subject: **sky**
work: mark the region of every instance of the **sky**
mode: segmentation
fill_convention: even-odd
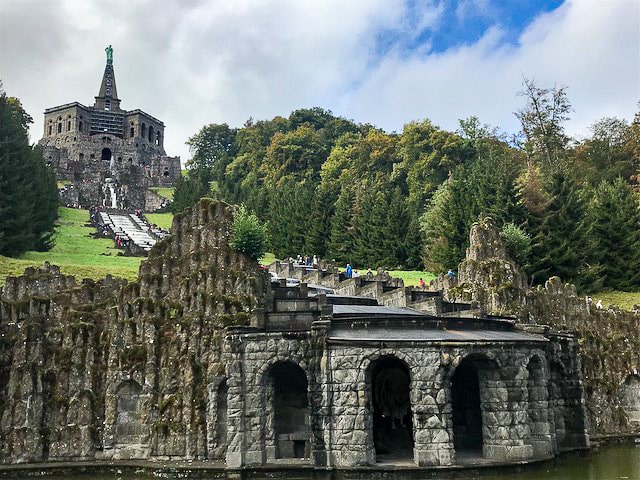
[[[255,120],[286,116],[295,109],[318,106],[344,117],[399,133],[408,121],[427,119],[447,130],[458,129],[458,120],[472,115],[510,134],[520,129],[514,112],[525,104],[520,92],[523,78],[533,79],[542,87],[566,86],[573,109],[567,131],[577,139],[589,136],[589,126],[601,118],[613,116],[630,120],[640,108],[640,4],[638,0],[144,0],[0,0],[0,79],[7,94],[18,97],[35,122],[31,129],[32,142],[42,137],[43,109],[74,101],[90,106],[98,92],[106,58],[103,48],[112,44],[118,92],[124,109],[141,109],[165,122],[165,149],[169,155],[181,155],[183,163],[190,157],[185,141],[207,123],[225,123],[240,128],[250,116]]]

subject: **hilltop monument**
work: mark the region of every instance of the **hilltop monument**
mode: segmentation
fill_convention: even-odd
[[[138,208],[150,211],[160,208],[163,200],[149,188],[154,187],[170,187],[181,174],[180,158],[167,156],[164,147],[164,122],[139,109],[123,110],[120,105],[121,100],[118,96],[113,63],[113,49],[110,44],[105,50],[106,63],[100,87],[93,106],[86,106],[76,101],[46,109],[44,115],[44,136],[39,142],[45,158],[55,168],[57,179],[65,184],[60,195],[67,206],[81,207],[100,206],[117,209],[129,209]]]

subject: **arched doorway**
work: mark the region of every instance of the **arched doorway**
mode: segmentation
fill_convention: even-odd
[[[102,160],[111,160],[112,154],[111,150],[108,148],[104,148],[103,150],[102,148],[101,159]]]
[[[457,367],[452,378],[451,392],[452,402],[452,416],[454,440],[454,447],[457,452],[470,452],[482,454],[483,441],[482,428],[482,416],[480,396],[480,385],[478,368],[473,359],[466,358]]]
[[[216,398],[217,402],[216,407],[216,447],[221,448],[226,447],[227,443],[227,435],[228,431],[227,424],[228,386],[226,380],[223,380],[218,387]]]
[[[394,357],[384,357],[372,363],[371,372],[371,393],[373,420],[373,438],[377,461],[383,461],[387,458],[412,458],[414,445],[413,432],[413,423],[410,398],[410,374],[406,364]]]
[[[116,422],[115,435],[117,444],[133,444],[140,443],[141,437],[143,433],[143,425],[140,411],[141,409],[141,400],[142,388],[137,382],[130,380],[120,385],[116,393]]]
[[[302,368],[291,362],[283,362],[272,367],[268,375],[272,386],[271,393],[271,402],[273,414],[273,437],[275,445],[275,458],[310,458],[310,420],[308,398],[308,384],[306,375]]]
[[[637,375],[629,375],[622,386],[620,391],[621,395],[621,404],[626,414],[629,421],[639,425],[640,421],[640,377]]]

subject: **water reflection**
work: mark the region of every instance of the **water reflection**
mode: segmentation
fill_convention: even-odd
[[[505,473],[497,475],[478,475],[477,471],[466,475],[461,472],[450,472],[450,476],[445,474],[444,478],[454,478],[464,480],[508,480],[512,479],[523,480],[640,480],[640,446],[630,445],[609,446],[589,455],[569,455],[564,457],[555,464],[545,464],[541,466],[529,468],[521,473]],[[59,477],[55,476],[47,477],[48,480],[61,480],[65,479],[82,480],[150,480],[157,477],[142,475],[125,475],[114,473],[99,475],[79,475]],[[319,478],[311,472],[308,477],[303,474],[296,474],[290,471],[284,474],[272,471],[261,476],[255,474],[251,475],[251,479],[269,480],[281,478],[294,479],[303,479]],[[30,480],[35,477],[14,477],[10,480]],[[163,476],[165,478],[190,478],[185,476],[179,475],[175,477]],[[205,476],[198,476],[199,479],[210,480]],[[339,474],[329,478],[340,479]],[[424,478],[439,478],[431,475]]]

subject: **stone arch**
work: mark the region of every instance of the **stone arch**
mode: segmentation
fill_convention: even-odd
[[[81,121],[79,121],[79,125],[78,128],[79,132],[83,132],[83,122]]]
[[[553,447],[551,435],[551,427],[549,407],[549,394],[547,382],[548,376],[544,354],[540,353],[536,353],[529,358],[526,368],[528,374],[527,381],[527,410],[529,430],[529,441],[533,450],[534,458],[549,457],[553,452]]]
[[[152,126],[150,125],[148,129],[148,141],[152,143],[153,143],[155,139],[154,136],[154,130]]]
[[[58,122],[57,127],[57,132],[58,134],[62,133],[62,122],[60,122],[62,121]]]
[[[141,125],[141,129],[140,131],[141,135],[139,135],[143,138],[145,138],[147,132],[146,128],[146,124],[143,122]]]
[[[637,374],[630,374],[625,380],[620,389],[621,405],[625,412],[629,421],[634,424],[640,424],[640,376]]]
[[[71,122],[72,124],[71,120],[68,120],[67,123],[67,131],[71,131]]]
[[[450,393],[452,411],[451,416],[453,445],[457,455],[464,451],[469,455],[475,456],[484,455],[485,433],[493,427],[495,422],[490,400],[496,383],[500,379],[498,363],[485,354],[475,352],[455,360],[445,377]]]
[[[116,411],[115,434],[115,440],[117,444],[135,444],[140,443],[143,435],[144,425],[142,421],[141,408],[142,398],[142,388],[139,383],[134,380],[128,380],[121,383],[116,390]]]
[[[162,140],[161,136],[161,132],[159,131],[157,131],[156,136],[156,141],[155,143],[157,146],[161,146],[161,140]]]
[[[228,419],[227,413],[228,403],[228,386],[227,379],[223,378],[218,385],[216,392],[216,420],[215,439],[216,447],[220,449],[225,448],[228,444],[227,436],[228,434],[228,427],[227,423]]]
[[[366,388],[373,445],[377,461],[386,454],[395,457],[414,458],[414,431],[411,398],[411,387],[412,379],[409,366],[406,361],[393,354],[380,356],[369,362],[366,372]]]
[[[307,372],[298,364],[289,360],[283,360],[272,364],[266,371],[265,379],[267,384],[265,389],[267,410],[274,413],[266,418],[265,433],[265,440],[268,458],[303,458],[308,459],[310,455],[310,439],[311,435],[309,397],[309,386]]]
[[[135,130],[133,126],[131,126],[130,129],[130,138],[133,138],[135,135]]]
[[[101,160],[110,160],[112,156],[112,153],[110,149],[108,148],[103,148],[101,154]]]

